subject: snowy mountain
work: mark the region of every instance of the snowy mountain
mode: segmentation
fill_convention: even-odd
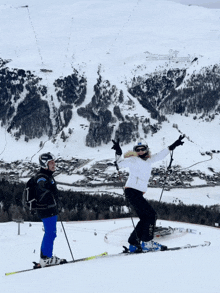
[[[189,6],[169,1],[117,1],[103,1],[83,2],[65,0],[62,4],[51,1],[39,4],[32,0],[28,5],[15,1],[0,6],[2,14],[1,21],[2,35],[4,40],[1,44],[0,90],[1,94],[0,103],[1,137],[0,150],[2,159],[8,161],[35,158],[38,152],[50,150],[56,154],[65,157],[71,156],[96,157],[97,152],[102,156],[112,157],[111,146],[111,139],[119,137],[125,149],[130,149],[139,137],[144,138],[155,151],[171,143],[183,132],[189,139],[188,151],[197,147],[196,152],[200,159],[200,151],[218,150],[218,143],[216,139],[218,131],[219,96],[219,60],[218,49],[219,27],[219,10],[195,6]],[[214,139],[200,139],[195,129],[205,129]]]

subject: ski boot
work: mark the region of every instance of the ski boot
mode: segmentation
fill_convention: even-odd
[[[153,241],[149,241],[147,242],[143,242],[141,243],[141,247],[143,251],[162,251],[167,250],[167,246],[165,246]]]
[[[63,264],[67,262],[65,259],[61,259],[55,256],[50,257],[52,258],[47,257],[45,258],[40,258],[40,260],[39,264],[41,268],[45,267],[46,266],[51,266],[56,265]]]
[[[129,247],[128,252],[133,253],[142,253],[143,251],[143,250],[140,244],[135,245],[131,245],[130,243]]]

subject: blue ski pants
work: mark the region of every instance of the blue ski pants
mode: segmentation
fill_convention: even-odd
[[[52,257],[53,253],[53,248],[54,240],[56,237],[56,225],[58,217],[58,215],[50,217],[41,219],[43,223],[45,232],[44,235],[41,246],[41,257]]]

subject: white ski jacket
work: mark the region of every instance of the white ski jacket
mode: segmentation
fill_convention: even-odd
[[[169,153],[170,152],[168,148],[164,149],[158,153],[154,154],[149,158],[146,161],[138,157],[134,157],[134,156],[127,158],[123,159],[119,159],[117,163],[119,167],[120,168],[124,168],[128,167],[129,169],[129,176],[125,186],[126,187],[132,188],[138,190],[142,192],[146,192],[147,191],[148,183],[151,173],[152,168],[152,164],[165,158]]]

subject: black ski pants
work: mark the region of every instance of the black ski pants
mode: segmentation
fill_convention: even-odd
[[[140,243],[140,241],[142,241],[146,242],[152,240],[154,236],[154,232],[156,220],[156,212],[143,196],[143,192],[137,190],[132,188],[125,188],[125,195],[128,201],[133,207],[137,214],[140,220],[134,230],[131,234],[128,240],[128,242],[132,245],[136,245]]]

